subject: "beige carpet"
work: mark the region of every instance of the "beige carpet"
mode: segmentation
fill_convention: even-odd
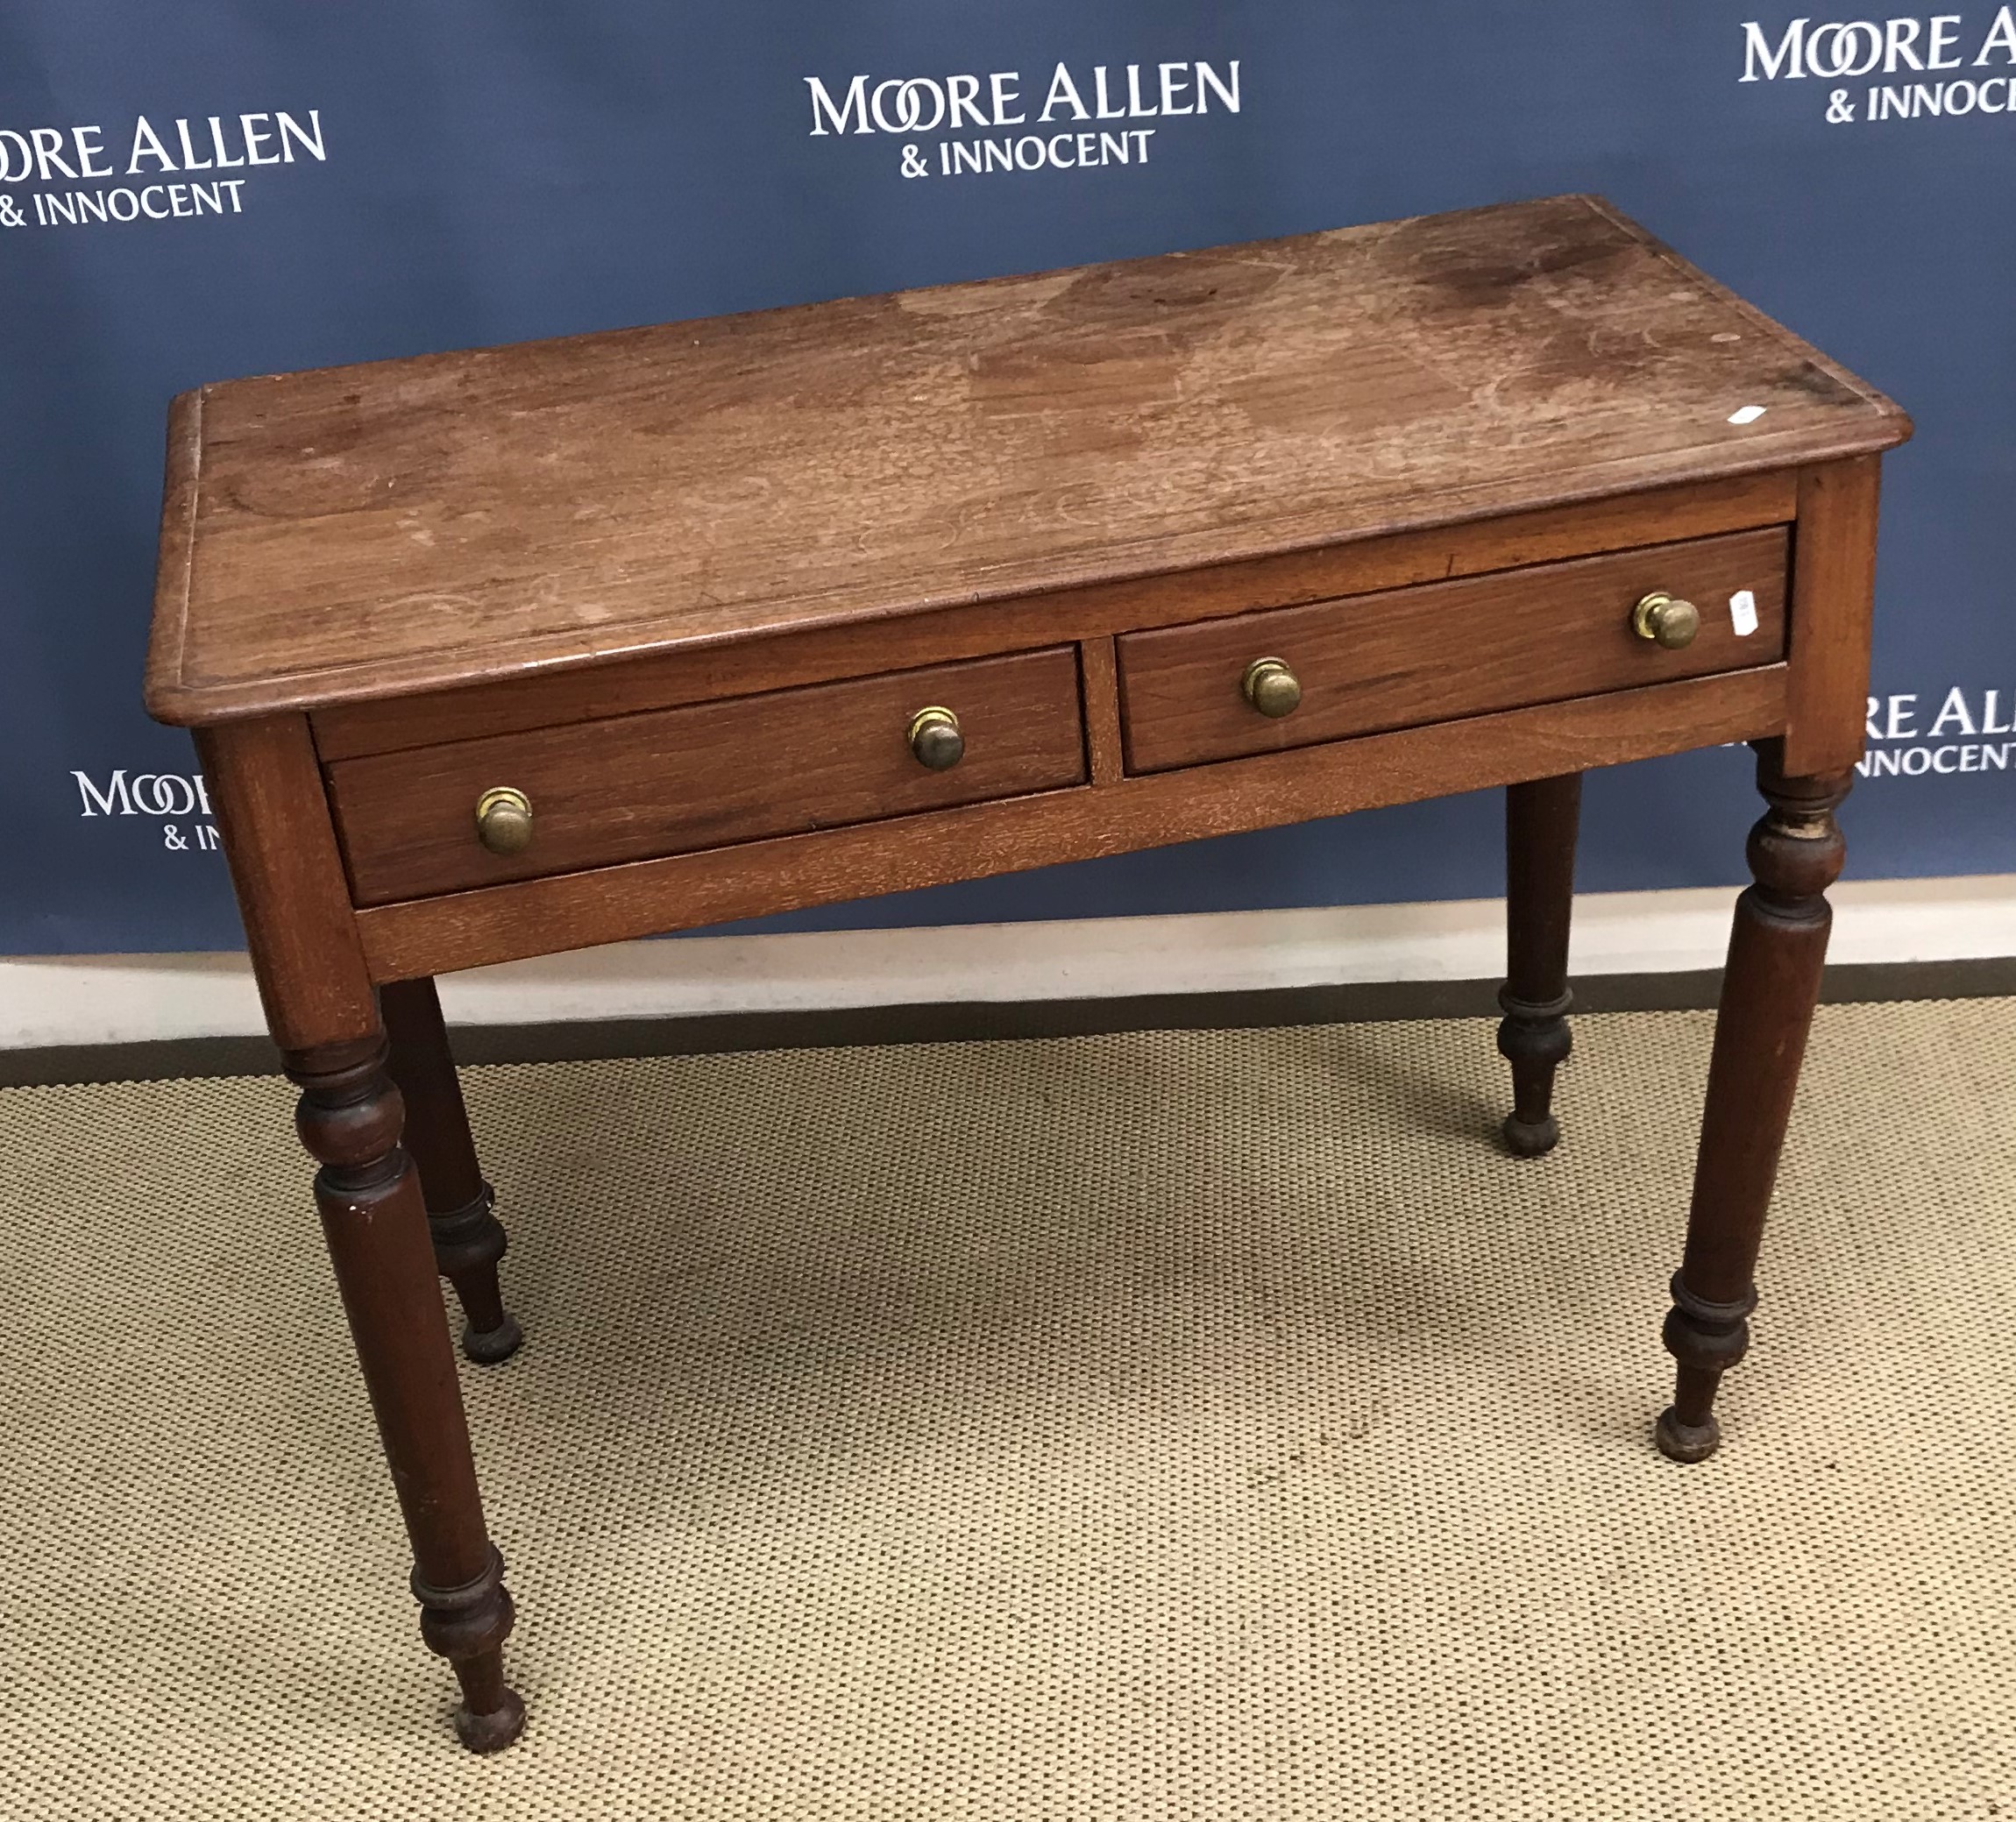
[[[1657,1336],[1679,1243],[1710,1021],[1691,1014],[1585,1018],[1563,1090],[1568,1140],[1551,1160],[1521,1164],[1487,1143],[1504,1090],[1487,1024],[1459,1022],[492,1068],[471,1072],[473,1113],[515,1235],[508,1284],[530,1340],[513,1365],[464,1371],[491,1512],[521,1607],[510,1661],[534,1717],[519,1748],[491,1762],[465,1756],[449,1733],[450,1674],[420,1646],[400,1532],[276,1082],[230,1081],[0,1093],[0,1812],[10,1818],[1703,1818],[2016,1816],[2016,1001],[1824,1010],[1767,1249],[1757,1348],[1726,1393],[1723,1457],[1681,1470],[1647,1441],[1669,1377]]]

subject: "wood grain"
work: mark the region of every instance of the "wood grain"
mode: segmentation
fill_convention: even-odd
[[[1821,977],[1832,918],[1824,891],[1841,874],[1846,850],[1832,812],[1849,791],[1852,776],[1786,776],[1781,769],[1781,741],[1759,742],[1757,783],[1770,810],[1751,833],[1746,852],[1755,882],[1737,900],[1715,1026],[1685,1250],[1662,1339],[1677,1363],[1675,1399],[1658,1421],[1654,1437],[1664,1454],[1686,1464],[1705,1459],[1718,1448],[1721,1434],[1712,1407],[1721,1376],[1745,1356],[1750,1339],[1748,1316],[1757,1300],[1754,1274]]]
[[[380,1022],[371,979],[364,965],[329,808],[305,719],[295,714],[197,730],[195,738],[205,783],[219,826],[269,1029],[282,1050],[300,1050],[377,1039]]]
[[[1574,1001],[1568,978],[1574,874],[1582,781],[1580,773],[1511,784],[1506,789],[1507,978],[1498,997],[1504,1015],[1497,1032],[1497,1047],[1510,1067],[1514,1080],[1514,1108],[1501,1128],[1508,1147],[1516,1156],[1543,1156],[1559,1141],[1559,1124],[1551,1110],[1556,1070],[1573,1052],[1566,1015]]]
[[[1081,667],[1087,746],[1091,781],[1098,785],[1116,783],[1125,776],[1124,741],[1120,720],[1115,642],[1108,636],[1087,640],[1081,648]]]
[[[1909,424],[1896,407],[1726,293],[1593,198],[1563,197],[1263,243],[559,341],[206,387],[192,560],[161,571],[147,702],[162,719],[189,722],[447,687],[493,677],[1158,575],[1868,452],[1903,440]]]
[[[147,663],[150,678],[157,670],[174,676],[181,673],[188,627],[186,617],[179,613],[164,616],[159,610],[160,599],[188,596],[196,534],[195,523],[202,450],[202,392],[196,390],[178,394],[170,403],[167,422],[163,492],[157,557],[157,607]]]
[[[485,682],[426,695],[331,704],[310,716],[324,761],[727,697],[1076,639],[1103,638],[1148,627],[1190,621],[1789,521],[1796,514],[1797,473],[1779,471],[1740,476],[1295,553],[912,616],[895,625],[878,620],[821,627],[740,643],[714,643]]]
[[[1118,642],[1128,769],[1153,771],[1393,728],[1774,662],[1782,656],[1785,535],[1775,529],[1638,550],[1129,635]],[[1701,628],[1690,646],[1671,651],[1635,635],[1629,622],[1633,604],[1655,587],[1695,601]],[[1244,700],[1240,684],[1248,662],[1268,655],[1286,661],[1302,684],[1302,702],[1287,718],[1269,720]],[[1755,596],[1757,626],[1747,637],[1735,631],[1729,603],[1738,589]]]
[[[375,979],[388,980],[550,953],[561,931],[567,946],[583,946],[743,917],[962,880],[1561,774],[1780,732],[1785,716],[1785,667],[1781,664],[1449,723],[1083,788],[361,911],[356,919]]]
[[[1869,457],[1807,471],[1799,477],[1799,514],[1794,537],[1790,647],[1792,671],[1784,767],[1792,776],[1827,774],[1849,770],[1861,756],[1865,735],[1874,593],[1880,457]]]
[[[386,1041],[376,1032],[359,1042],[286,1052],[287,1073],[303,1090],[295,1116],[298,1136],[320,1165],[314,1187],[332,1266],[415,1560],[410,1588],[422,1605],[422,1632],[429,1648],[451,1661],[464,1692],[456,1730],[472,1750],[493,1751],[515,1739],[525,1720],[523,1704],[505,1681],[500,1648],[514,1623],[514,1605],[502,1583],[503,1562],[488,1539],[418,1174],[401,1145],[403,1107],[385,1067]]]
[[[508,1235],[494,1213],[495,1192],[482,1175],[435,983],[429,976],[381,985],[379,1003],[389,1046],[387,1070],[405,1109],[401,1143],[419,1173],[437,1270],[452,1283],[467,1320],[461,1346],[465,1356],[479,1364],[495,1365],[516,1351],[522,1331],[504,1309],[497,1266],[508,1250]]]
[[[458,1671],[463,1742],[490,1752],[517,1738],[525,1713],[501,1662],[515,1610],[481,1510],[435,1269],[451,1276],[472,1320],[471,1358],[497,1361],[517,1344],[495,1278],[505,1240],[476,1161],[430,976],[438,972],[1501,785],[1508,786],[1509,974],[1499,1045],[1515,1068],[1514,1150],[1551,1145],[1551,1081],[1569,1045],[1565,971],[1579,777],[1593,768],[1726,741],[1761,741],[1769,818],[1755,830],[1716,1042],[1690,1240],[1666,1335],[1681,1370],[1660,1445],[1687,1460],[1714,1447],[1714,1382],[1742,1348],[1750,1269],[1813,1002],[1839,847],[1828,815],[1861,741],[1878,452],[1910,434],[1899,411],[1593,198],[1570,197],[1043,275],[204,388],[173,407],[147,704],[161,719],[194,723],[272,1028],[295,1082],[330,1252],[414,1546],[424,1637]],[[1655,586],[1697,600],[1703,629],[1679,653],[1634,638],[1629,609]],[[1303,702],[1282,723],[1257,716],[1238,689],[1247,660],[1271,652],[1302,673]],[[500,857],[477,840],[476,800],[502,784],[532,799],[531,847]],[[949,771],[925,769],[906,744],[911,716],[933,703],[958,713],[966,748]],[[1737,635],[1729,597],[1751,592],[1758,629]]]
[[[1086,776],[1075,652],[1067,647],[338,762],[327,774],[356,903],[366,904],[853,823],[1078,783]],[[508,784],[527,793],[534,808],[532,844],[518,854],[493,854],[478,841],[472,812],[485,790]],[[967,751],[952,769],[933,772],[916,761],[905,741],[911,715],[929,705],[951,708],[960,720]]]

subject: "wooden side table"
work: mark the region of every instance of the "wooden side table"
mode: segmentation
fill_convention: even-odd
[[[1716,1032],[1692,1211],[1665,1340],[1679,1369],[1658,1444],[1682,1462],[1715,1448],[1714,1388],[1746,1347],[1753,1266],[1819,979],[1842,846],[1833,819],[1862,744],[1880,452],[1910,433],[1898,408],[1677,258],[1596,198],[1569,197],[1278,241],[716,320],[208,386],[174,402],[147,701],[160,719],[195,727],[271,1027],[295,1082],[324,1230],[413,1545],[423,1635],[460,1677],[464,1743],[494,1750],[523,1725],[500,1655],[514,1612],[484,1521],[436,1271],[453,1280],[474,1360],[502,1360],[520,1339],[497,1289],[504,1239],[471,1143],[431,980],[443,970],[1500,784],[1507,786],[1510,967],[1499,1041],[1514,1072],[1513,1149],[1551,1147],[1553,1071],[1568,1051],[1566,951],[1579,776],[1586,769],[1719,742],[1753,741],[1767,812],[1751,834]]]

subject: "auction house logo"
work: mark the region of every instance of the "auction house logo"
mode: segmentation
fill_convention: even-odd
[[[2002,738],[2016,734],[2016,694],[2005,705],[2000,690],[1969,691],[1955,684],[1946,691],[1928,725],[1921,720],[1927,712],[1916,691],[1868,697],[1865,734],[1870,747],[1855,769],[1863,777],[1941,776],[2016,769],[2016,739]]]
[[[1819,21],[1805,15],[1768,28],[1757,20],[1742,24],[1743,72],[1738,80],[1745,83],[1855,79],[1856,84],[1827,89],[1824,119],[1836,124],[1962,117],[1971,114],[2016,115],[2016,12],[2005,4],[1984,29],[1959,14]]]
[[[123,767],[110,773],[102,784],[83,769],[70,774],[79,790],[81,815],[85,819],[142,817],[159,822],[164,849],[178,852],[218,850],[220,842],[202,776],[145,772],[130,776]]]
[[[103,125],[0,127],[0,228],[73,227],[243,214],[248,184],[257,168],[327,160],[320,110],[309,109],[303,117],[282,110],[153,121],[143,113],[110,145]]]
[[[1075,74],[1062,61],[1055,64],[1040,106],[1019,71],[883,78],[862,73],[829,85],[819,76],[807,76],[812,137],[890,136],[902,140],[896,169],[906,179],[1081,170],[1147,164],[1159,127],[1135,124],[1240,113],[1240,63],[1234,59],[1221,67],[1202,60],[1086,67]]]

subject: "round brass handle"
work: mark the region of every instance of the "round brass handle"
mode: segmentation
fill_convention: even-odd
[[[476,832],[480,843],[492,853],[504,856],[519,853],[529,847],[533,832],[532,806],[527,795],[513,787],[497,787],[484,791],[475,808]]]
[[[965,748],[957,716],[948,708],[934,705],[922,708],[912,718],[905,738],[918,762],[936,772],[949,769],[960,762]]]
[[[1700,614],[1694,604],[1656,590],[1643,596],[1632,610],[1631,625],[1637,636],[1669,649],[1679,649],[1692,643],[1700,627]]]
[[[1241,684],[1243,696],[1257,712],[1271,719],[1281,719],[1291,713],[1303,699],[1300,683],[1288,665],[1277,656],[1257,658],[1246,668]]]

